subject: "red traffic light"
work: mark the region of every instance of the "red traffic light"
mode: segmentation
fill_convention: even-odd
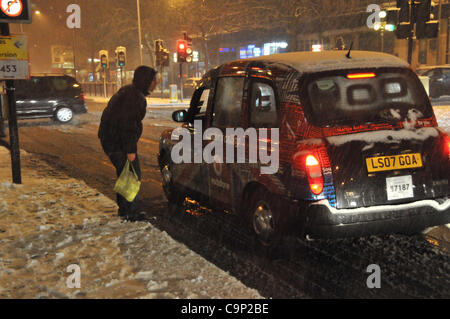
[[[177,43],[177,51],[178,61],[181,62],[186,62],[187,52],[186,54],[187,45],[187,41],[183,40],[178,40]]]
[[[177,45],[178,52],[183,52],[183,54],[186,50],[187,45],[186,41],[182,40],[178,40]]]

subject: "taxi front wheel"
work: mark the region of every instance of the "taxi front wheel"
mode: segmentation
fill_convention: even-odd
[[[165,195],[169,202],[175,204],[179,205],[183,203],[184,201],[184,197],[180,191],[174,186],[172,173],[171,170],[171,166],[169,161],[164,161],[166,162],[162,163],[161,169],[162,179],[162,184]]]

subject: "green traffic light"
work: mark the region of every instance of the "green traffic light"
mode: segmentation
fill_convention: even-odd
[[[392,32],[395,31],[395,25],[391,24],[387,24],[385,27],[385,30]]]

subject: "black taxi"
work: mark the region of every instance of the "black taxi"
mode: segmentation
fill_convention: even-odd
[[[226,210],[245,219],[259,240],[268,246],[287,233],[313,238],[350,237],[401,232],[414,233],[429,227],[450,223],[450,139],[448,134],[437,127],[436,119],[425,90],[417,76],[407,63],[394,56],[382,53],[362,51],[326,51],[322,52],[293,52],[234,61],[218,66],[204,75],[192,97],[189,109],[174,112],[173,119],[181,124],[182,131],[170,129],[161,134],[158,158],[163,180],[163,188],[170,202],[180,203],[187,195],[216,209]],[[273,170],[268,168],[267,154],[278,156],[278,163]],[[192,151],[183,149],[180,156],[180,140],[191,143]],[[212,142],[217,148],[208,156],[203,156]],[[224,152],[234,148],[236,153],[225,160]],[[239,147],[245,156],[245,161],[236,157]],[[257,158],[252,160],[251,152],[256,146]],[[239,130],[244,136],[231,136]]]

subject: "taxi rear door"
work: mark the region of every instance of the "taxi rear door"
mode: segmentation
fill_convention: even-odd
[[[233,163],[227,163],[226,148],[227,150],[226,128],[237,128],[242,126],[242,105],[245,77],[231,76],[226,77],[220,77],[217,82],[210,117],[211,129],[209,132],[218,134],[211,134],[211,141],[207,142],[204,155],[206,155],[205,159],[209,156],[208,170],[209,176],[209,191],[211,204],[217,208],[230,208],[233,200],[232,196],[233,192],[233,180],[232,169]],[[210,151],[213,148],[208,148],[208,144],[211,144],[214,140],[215,145],[221,145],[220,150]],[[234,142],[229,141],[234,149]],[[234,162],[234,157],[228,161]],[[214,136],[212,135],[221,135],[222,136]]]

